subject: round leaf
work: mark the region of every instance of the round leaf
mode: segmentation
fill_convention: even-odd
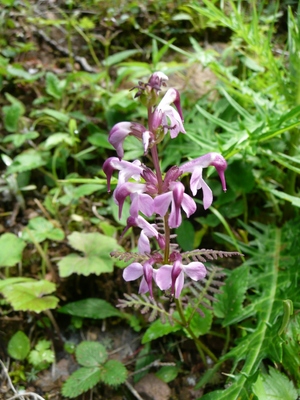
[[[106,361],[107,357],[107,353],[105,347],[101,343],[89,341],[83,341],[77,346],[76,351],[76,356],[78,363],[86,367],[96,367],[102,364]]]
[[[8,354],[13,358],[17,360],[24,360],[27,356],[30,350],[30,343],[29,339],[25,333],[21,331],[18,331],[13,335],[8,344]]]

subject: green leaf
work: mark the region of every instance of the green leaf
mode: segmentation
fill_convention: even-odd
[[[22,260],[22,253],[24,248],[27,244],[22,239],[11,233],[3,233],[0,238],[0,267],[11,267],[13,266]]]
[[[11,304],[15,311],[33,311],[37,313],[49,309],[57,308],[56,307],[58,303],[59,299],[53,296],[44,296],[55,291],[55,284],[45,280],[41,280],[39,281],[25,282],[17,283],[11,286],[5,286],[1,291],[2,293]]]
[[[54,133],[49,136],[43,144],[45,149],[49,150],[50,149],[59,145],[65,144],[72,147],[76,143],[77,139],[69,134],[67,133]]]
[[[237,160],[231,163],[226,173],[226,179],[228,186],[232,190],[238,193],[250,193],[253,188],[255,184],[255,178],[252,170],[247,163],[240,160]]]
[[[104,365],[102,369],[101,370],[101,380],[106,384],[112,386],[117,386],[125,382],[127,378],[128,373],[125,367],[120,361],[116,360],[108,360]]]
[[[51,96],[57,99],[61,99],[63,94],[64,86],[65,86],[64,81],[60,81],[57,76],[53,73],[51,72],[47,72],[46,75],[46,92]]]
[[[80,300],[75,302],[69,303],[62,307],[58,309],[58,312],[74,316],[84,318],[103,319],[115,316],[119,317],[123,314],[109,303],[104,300],[95,298],[87,298],[89,299]]]
[[[73,273],[81,274],[85,276],[92,274],[100,275],[102,273],[113,271],[114,262],[110,255],[111,252],[115,250],[122,250],[122,249],[114,238],[110,238],[104,235],[97,233],[84,233],[74,232],[68,236],[70,245],[75,249],[84,253],[84,256],[72,253],[65,257],[58,263],[60,276],[65,278]]]
[[[45,114],[65,124],[68,124],[70,117],[64,113],[56,110],[48,109],[43,109],[37,114]]]
[[[144,344],[151,341],[179,330],[182,329],[182,326],[176,323],[172,325],[167,321],[163,324],[160,319],[158,319],[150,325],[150,326],[146,331],[143,336],[142,340],[142,344]]]
[[[283,339],[282,348],[283,352],[282,363],[286,371],[290,371],[289,372],[293,377],[296,382],[298,387],[300,387],[300,355],[299,351],[300,335],[300,313],[296,313],[290,320],[285,332],[282,334]]]
[[[53,223],[47,220],[43,217],[35,217],[30,220],[26,228],[22,232],[22,238],[27,241],[32,242],[34,241],[39,243],[47,239],[55,241],[59,241],[64,239],[64,232],[60,228],[56,228]]]
[[[299,397],[297,391],[295,388],[292,381],[289,380],[288,377],[270,366],[269,370],[269,374],[259,374],[256,382],[252,385],[252,389],[255,395],[261,400],[295,400]]]
[[[14,158],[13,162],[7,169],[7,173],[10,174],[17,173],[34,169],[44,166],[47,162],[48,160],[47,159],[49,155],[49,153],[44,153],[40,151],[33,149],[29,149],[19,154]]]
[[[30,353],[28,357],[29,362],[35,367],[39,369],[39,370],[47,368],[47,367],[55,361],[55,356],[54,351],[50,349],[51,343],[50,341],[41,339],[43,340],[39,340],[35,347]]]
[[[35,131],[32,131],[28,132],[8,135],[3,139],[3,143],[7,143],[11,142],[13,143],[15,147],[19,147],[23,145],[26,141],[34,139],[38,137],[39,135],[39,133]]]
[[[180,367],[176,366],[164,366],[156,372],[155,375],[159,378],[166,383],[168,383],[175,379],[177,376],[180,370]]]
[[[130,50],[125,50],[114,54],[108,57],[103,61],[103,65],[107,67],[112,65],[117,64],[126,59],[138,53],[140,53],[140,50],[132,50],[128,49]]]
[[[101,343],[89,341],[83,341],[77,346],[76,351],[76,358],[78,363],[86,367],[96,367],[102,365],[106,361],[108,356],[105,347]]]
[[[18,331],[13,335],[9,341],[8,346],[8,354],[13,358],[17,360],[24,360],[27,356],[30,350],[30,341],[26,334],[22,331]]]
[[[243,265],[233,270],[228,277],[225,282],[225,286],[222,287],[222,293],[215,297],[219,300],[214,305],[214,312],[216,316],[220,318],[225,318],[221,325],[227,326],[239,320],[242,314],[242,305],[245,298],[245,294],[248,288],[248,282],[249,266]]]
[[[82,367],[73,373],[62,386],[62,395],[70,398],[74,398],[78,396],[92,388],[98,383],[100,382],[101,378],[101,370],[97,367],[93,368],[87,367]]]
[[[194,241],[195,233],[194,228],[191,222],[187,220],[183,220],[182,224],[179,227],[176,231],[177,237],[177,242],[184,252],[185,251],[193,250],[194,248]]]
[[[15,132],[18,128],[19,120],[22,115],[22,111],[18,104],[11,104],[13,105],[5,106],[2,108],[4,116],[4,121],[3,119],[4,125],[5,127],[8,132]]]
[[[198,312],[195,312],[190,322],[189,328],[193,331],[193,333],[197,338],[202,335],[208,333],[211,327],[213,314],[211,310],[206,309],[204,306],[200,305],[199,308],[203,313],[205,317],[201,316]],[[193,311],[193,308],[190,304],[185,311],[185,315],[187,321],[190,317],[191,316]],[[184,329],[185,332],[188,337],[190,337],[190,335],[186,329]]]

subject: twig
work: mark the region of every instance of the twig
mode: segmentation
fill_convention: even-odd
[[[128,381],[125,381],[125,384],[127,387],[136,398],[136,399],[140,400],[144,400],[139,394]]]
[[[0,363],[3,369],[3,371],[7,380],[9,386],[12,391],[13,391],[14,395],[8,399],[6,400],[12,400],[17,399],[24,400],[25,397],[33,397],[34,399],[41,400],[45,400],[44,398],[37,394],[32,392],[18,393],[13,385],[8,373],[8,371],[4,363],[0,360]]]

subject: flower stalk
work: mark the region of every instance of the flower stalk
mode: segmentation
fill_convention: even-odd
[[[179,93],[175,88],[169,88],[160,100],[161,93],[166,85],[168,78],[163,72],[155,72],[146,83],[141,82],[133,89],[137,90],[135,96],[147,107],[148,115],[148,127],[144,126],[136,122],[120,122],[113,126],[109,134],[108,140],[116,150],[118,157],[111,157],[104,162],[103,170],[107,177],[107,183],[109,192],[111,178],[117,170],[118,176],[118,183],[112,196],[119,208],[119,218],[122,216],[124,202],[130,199],[130,213],[124,233],[133,226],[141,229],[138,241],[138,254],[135,260],[124,269],[123,274],[124,281],[133,281],[141,278],[139,289],[139,294],[144,295],[148,293],[152,309],[154,309],[153,302],[158,293],[165,292],[169,298],[175,299],[176,308],[180,318],[179,322],[194,341],[202,360],[206,364],[205,353],[216,363],[217,358],[196,336],[191,327],[191,321],[204,296],[194,302],[194,310],[191,317],[187,318],[180,298],[183,290],[188,291],[185,287],[185,279],[188,278],[195,282],[203,280],[207,274],[207,270],[203,262],[198,259],[189,260],[182,257],[181,252],[170,242],[173,237],[171,230],[180,226],[182,222],[182,213],[188,218],[195,213],[197,207],[193,198],[185,192],[186,189],[180,179],[185,174],[191,174],[190,183],[190,190],[194,197],[202,189],[204,209],[209,208],[213,200],[212,191],[203,178],[203,169],[214,166],[220,178],[222,189],[226,191],[225,171],[228,166],[223,156],[214,152],[209,153],[188,161],[182,165],[174,165],[166,171],[161,170],[157,145],[169,134],[172,140],[180,134],[185,134],[184,122]],[[151,153],[152,169],[138,160],[130,162],[123,160],[124,152],[123,144],[127,136],[135,136],[142,144],[145,154]],[[149,217],[154,217],[155,221],[162,220],[164,224],[147,222]],[[208,290],[207,285],[212,283],[208,280],[204,290]]]

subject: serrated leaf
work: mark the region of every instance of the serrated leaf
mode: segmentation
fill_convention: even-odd
[[[74,232],[68,236],[69,242],[73,248],[84,253],[83,256],[76,254],[70,254],[62,259],[58,264],[61,277],[66,277],[74,273],[80,274],[87,276],[93,273],[99,275],[102,273],[113,271],[114,262],[110,255],[111,252],[121,248],[115,239],[98,233],[84,233]]]
[[[87,298],[89,299],[80,300],[75,302],[69,303],[62,307],[58,309],[58,313],[59,312],[66,314],[83,318],[104,319],[109,317],[118,316],[119,318],[123,314],[109,303],[104,300],[95,298]]]
[[[165,324],[162,323],[160,319],[158,319],[150,325],[150,326],[146,331],[143,336],[142,340],[142,344],[149,342],[158,338],[164,336],[182,329],[182,326],[176,323],[175,322],[173,326],[167,320]]]
[[[226,279],[225,284],[222,288],[222,293],[215,296],[218,300],[214,306],[214,312],[216,316],[220,318],[225,318],[221,325],[227,326],[233,323],[237,319],[241,317],[242,313],[242,306],[248,286],[248,282],[249,266],[243,265],[233,270],[228,278]]]
[[[22,239],[11,233],[3,233],[0,238],[0,267],[11,267],[21,261],[22,257],[22,253],[24,248],[26,244]]]
[[[51,240],[55,240],[59,241],[64,239],[64,233],[62,229],[55,227],[53,223],[47,220],[43,217],[35,217],[30,220],[26,228],[23,230],[22,235],[23,238],[28,241],[31,242],[35,241],[39,243],[47,239]]]
[[[255,395],[261,400],[296,400],[298,397],[298,393],[294,386],[293,382],[288,379],[288,377],[270,366],[269,370],[269,374],[259,374],[256,382],[252,385],[252,389]]]
[[[62,386],[62,395],[70,398],[74,398],[94,387],[98,383],[100,382],[101,378],[101,373],[100,369],[96,367],[95,368],[83,367],[73,373]]]
[[[50,341],[46,340],[39,340],[39,341],[35,347],[30,353],[28,357],[29,362],[37,368],[42,369],[47,368],[49,364],[53,363],[55,359],[54,351],[50,349],[51,343]]]
[[[8,354],[13,358],[17,360],[24,360],[27,356],[30,350],[30,341],[26,334],[22,331],[18,331],[13,335],[9,341],[8,346]]]
[[[125,367],[120,361],[116,360],[108,360],[104,365],[101,370],[101,380],[106,384],[112,386],[117,386],[125,382],[127,377],[128,373]]]
[[[46,92],[51,96],[57,99],[61,99],[62,97],[64,86],[62,83],[55,74],[51,72],[47,72],[46,75]]]
[[[77,362],[82,365],[86,367],[96,367],[102,364],[106,361],[108,356],[105,347],[101,343],[97,342],[87,341],[83,341],[77,346],[76,350],[76,354]]]
[[[2,293],[11,304],[15,311],[33,311],[37,313],[45,310],[50,309],[56,308],[59,300],[56,296],[44,296],[55,291],[55,284],[45,280],[41,280],[39,281],[17,283],[11,286],[5,286],[1,291]]]
[[[300,355],[299,351],[300,335],[300,314],[295,312],[295,315],[291,318],[285,331],[282,336],[283,337],[282,350],[283,352],[282,363],[286,371],[289,371],[293,378],[297,383],[298,387],[300,387]]]

